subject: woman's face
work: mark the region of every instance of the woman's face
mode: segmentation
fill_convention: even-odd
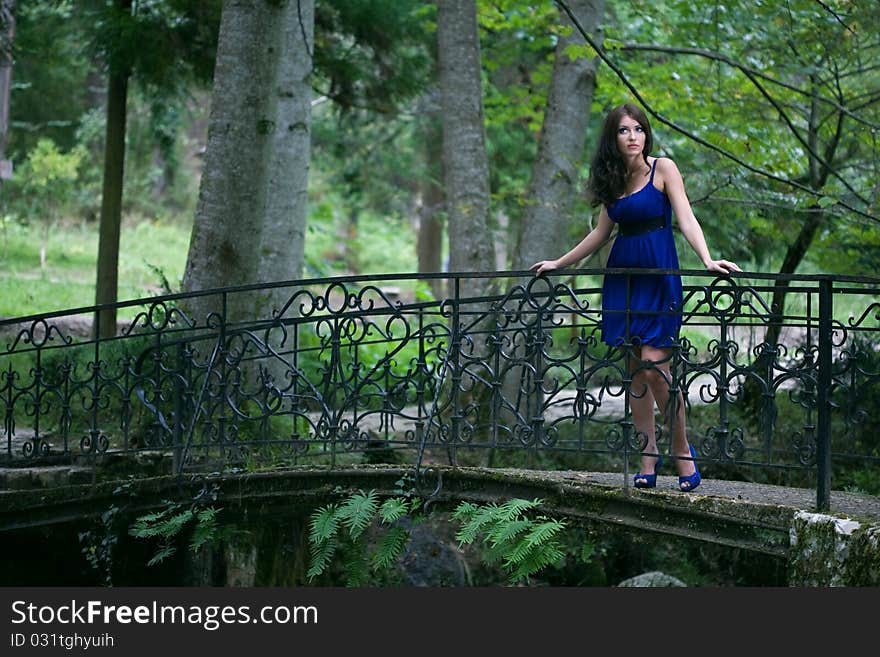
[[[646,135],[642,125],[630,116],[624,115],[619,122],[617,133],[617,142],[618,150],[624,158],[630,157],[641,154],[645,148]]]

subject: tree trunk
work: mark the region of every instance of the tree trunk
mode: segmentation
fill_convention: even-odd
[[[512,269],[526,269],[535,262],[558,255],[562,245],[572,241],[567,229],[570,223],[569,211],[576,191],[578,165],[582,156],[595,84],[598,58],[588,59],[584,57],[572,60],[564,50],[571,45],[583,45],[585,41],[578,30],[574,29],[569,35],[560,39],[557,45],[551,82],[540,137],[537,157],[534,164],[527,199],[528,203],[517,247],[512,264]],[[568,4],[584,29],[595,34],[604,12],[604,0],[574,0]],[[564,19],[566,25],[573,27],[566,15]]]
[[[6,161],[6,147],[8,139],[10,97],[12,77],[12,70],[14,61],[12,53],[15,34],[15,0],[0,0],[0,202],[4,201],[2,187],[6,179],[12,177],[12,163]],[[7,255],[7,240],[6,223],[3,223],[3,258]]]
[[[779,274],[793,274],[805,256],[826,215],[820,211],[818,206],[814,206],[800,230],[794,242],[788,246]],[[778,341],[782,326],[781,318],[784,314],[785,299],[789,285],[789,281],[779,281],[774,288],[771,310],[774,316],[770,323],[764,342],[773,347]],[[817,98],[820,91],[814,76],[810,76],[813,94],[808,123],[809,128],[808,137],[810,147],[814,154],[819,151],[819,132],[822,121],[819,102]],[[808,167],[810,187],[818,192],[824,187],[831,170],[822,164],[819,159],[812,154],[808,154]],[[843,114],[838,112],[835,136],[826,145],[824,156],[826,162],[833,162],[843,129]]]
[[[15,0],[0,0],[0,161],[5,159],[9,122],[9,110],[13,61],[12,52],[15,34]]]
[[[785,301],[789,287],[789,281],[781,280],[774,285],[767,330],[763,342],[765,346],[751,366],[764,383],[760,385],[754,378],[747,378],[744,383],[743,398],[744,406],[752,417],[758,418],[757,425],[769,441],[775,422],[775,405],[770,393],[776,365],[777,349],[783,327],[785,312]],[[784,275],[794,273],[804,258],[826,216],[816,204],[807,216],[797,236],[787,249],[779,273]],[[811,150],[815,153],[819,150],[819,129],[822,122],[819,103],[817,99],[819,90],[815,78],[811,76],[812,89],[814,93],[808,120],[808,139]],[[810,187],[817,191],[823,188],[831,171],[812,154],[808,154],[808,166]],[[824,156],[825,162],[833,162],[843,129],[844,114],[838,111],[836,133],[826,145]]]
[[[191,291],[298,277],[303,264],[307,180],[309,166],[310,100],[309,79],[315,6],[312,0],[284,3],[268,3],[257,0],[226,0],[223,6],[217,54],[206,151],[198,201],[184,279],[184,290]],[[278,302],[267,294],[231,300],[227,319],[267,316]],[[207,301],[191,303],[188,308],[196,321],[203,321],[208,312],[219,310]]]
[[[108,86],[104,168],[101,210],[99,224],[99,237],[96,290],[96,304],[112,304],[117,301],[118,285],[118,267],[125,157],[127,88],[129,73],[110,62]],[[116,335],[116,308],[109,308],[97,312],[93,331],[96,337],[108,338]],[[131,0],[113,0],[119,10],[131,10]]]
[[[512,270],[525,270],[539,260],[555,257],[568,249],[564,245],[571,242],[569,213],[576,191],[579,163],[582,157],[596,80],[597,58],[581,57],[573,61],[565,51],[570,45],[584,45],[585,40],[564,13],[563,22],[573,30],[557,43],[552,74],[536,158],[527,195],[527,205],[512,262]],[[505,373],[503,387],[504,398],[527,417],[536,415],[544,402],[532,368],[512,362]],[[574,0],[568,4],[581,26],[595,35],[604,12],[604,0]],[[538,353],[523,353],[524,359],[535,367]],[[517,421],[515,415],[501,414],[509,425]],[[533,428],[537,432],[543,431],[542,424]],[[586,226],[588,222],[581,220],[580,224]]]
[[[276,60],[270,70],[273,78],[269,80],[267,117],[276,126],[269,136],[267,168],[265,172],[265,199],[262,218],[259,263],[259,281],[293,280],[301,277],[304,264],[305,235],[307,219],[307,197],[310,163],[311,87],[312,57],[314,21],[314,0],[298,0],[288,4],[279,20],[280,25],[274,30]],[[255,309],[259,316],[264,316],[281,307],[290,291],[280,288],[263,295],[264,310]]]
[[[438,67],[442,99],[443,129],[442,156],[449,238],[450,270],[454,272],[487,271],[494,266],[494,251],[488,220],[489,196],[489,173],[483,114],[480,49],[475,0],[439,0],[437,20],[438,44]],[[460,291],[462,296],[481,296],[488,287],[485,279],[465,279]]]
[[[439,181],[441,167],[433,165],[440,162],[442,157],[442,131],[439,122],[430,120],[425,141],[425,152],[427,171],[420,184],[422,203],[419,214],[417,245],[418,273],[437,273],[442,271],[442,253],[443,237],[442,224],[439,215],[443,208],[443,190]],[[443,281],[433,278],[430,282],[431,293],[439,300],[445,293]]]

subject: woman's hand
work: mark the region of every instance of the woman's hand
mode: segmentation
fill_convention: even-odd
[[[559,268],[558,261],[556,260],[543,260],[545,261],[540,261],[534,264],[530,267],[530,271],[534,271],[536,275],[540,275]]]
[[[742,272],[741,268],[735,263],[723,259],[721,260],[710,260],[706,265],[707,270],[721,273]]]

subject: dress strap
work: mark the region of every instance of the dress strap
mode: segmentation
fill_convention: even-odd
[[[654,174],[657,162],[657,158],[655,158],[655,160],[653,164],[652,163],[651,171],[649,179],[649,184],[653,184],[653,182]]]

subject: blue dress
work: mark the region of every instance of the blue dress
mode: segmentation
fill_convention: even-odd
[[[651,345],[657,347],[670,347],[676,343],[680,331],[683,296],[681,277],[677,275],[621,275],[607,274],[603,281],[601,337],[606,344],[617,346],[627,343]],[[618,226],[618,233],[606,264],[607,268],[628,268],[679,269],[679,264],[671,225],[672,209],[668,196],[653,185],[655,158],[648,183],[639,191],[617,200],[606,208],[609,216]]]

